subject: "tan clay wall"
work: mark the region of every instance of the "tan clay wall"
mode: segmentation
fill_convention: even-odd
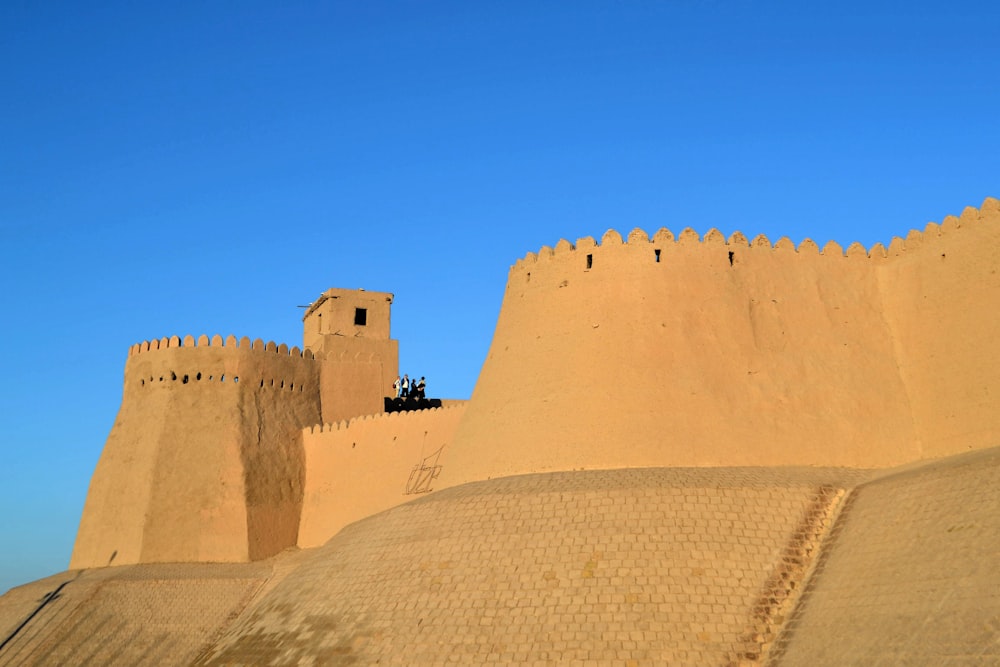
[[[923,458],[934,458],[969,450],[1000,445],[1000,410],[996,409],[1000,388],[1000,353],[996,353],[1000,330],[1000,201],[987,198],[980,211],[968,207],[960,218],[947,217],[940,226],[931,222],[923,233],[913,232],[889,246],[890,260],[880,266],[879,283],[910,401]]]
[[[305,492],[298,544],[302,547],[311,547],[323,544],[349,523],[413,499],[420,494],[443,486],[435,476],[443,470],[452,438],[464,411],[464,404],[451,407],[409,412],[390,413],[305,429],[302,434],[306,464]]]
[[[911,460],[917,455],[911,411],[881,307],[880,283],[863,248],[854,244],[845,253],[832,242],[821,251],[809,240],[795,248],[786,238],[772,245],[762,236],[749,243],[738,233],[727,242],[714,230],[702,240],[689,229],[676,239],[665,229],[651,239],[636,229],[625,244],[616,232],[607,232],[598,247],[590,237],[531,254],[512,268],[493,343],[457,436],[450,464],[466,480],[534,471],[620,467],[753,465],[888,466]]]
[[[392,384],[398,374],[398,341],[355,338],[326,337],[324,351],[315,353],[320,364],[320,395],[322,406],[322,418],[315,423],[334,423],[361,415],[377,414],[384,411],[384,398],[393,395]]]
[[[265,557],[296,543],[304,476],[300,429],[319,420],[318,363],[296,349],[258,341],[200,337],[199,341],[172,338],[132,347],[126,366],[122,406],[91,482],[71,563],[74,568],[145,562],[184,561],[238,561]]]
[[[861,486],[849,496],[834,527],[823,544],[823,553],[795,611],[771,653],[771,664],[823,666],[866,665],[1000,665],[1000,578],[997,573],[1000,519],[1000,448],[950,458]]]

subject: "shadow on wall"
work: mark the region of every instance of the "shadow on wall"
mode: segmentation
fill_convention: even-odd
[[[384,411],[388,413],[420,410],[424,410],[442,407],[442,400],[433,398],[411,398],[413,397],[401,398],[385,397],[384,402]]]

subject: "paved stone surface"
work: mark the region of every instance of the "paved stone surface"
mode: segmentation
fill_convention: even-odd
[[[239,614],[271,571],[267,564],[225,565],[186,564],[130,566],[64,573],[17,589],[0,599],[0,642],[7,641],[0,653],[0,665],[157,665],[190,663],[205,644],[215,639],[221,630]],[[48,604],[41,605],[48,595],[58,591]]]
[[[1000,665],[1000,576],[1000,450],[987,450],[887,477],[859,487],[849,498],[826,541],[816,571],[802,595],[801,602],[772,651],[773,663],[783,665]]]
[[[14,589],[0,599],[0,665],[472,665],[495,664],[542,665],[1000,665],[1000,491],[1000,450],[989,450],[874,477],[874,473],[834,469],[656,469],[537,474],[473,483],[441,491],[350,525],[322,548],[285,552],[267,561],[251,564],[126,566],[65,573]]]
[[[606,665],[721,664],[757,657],[759,650],[758,624],[798,536],[823,517],[850,473],[815,469],[650,469],[529,475],[471,484],[446,490],[351,525],[304,560],[302,565],[263,598],[199,661],[206,665],[321,664],[439,665],[452,664]]]

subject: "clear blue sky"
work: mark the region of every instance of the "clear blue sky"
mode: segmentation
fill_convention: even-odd
[[[50,3],[7,0],[0,9],[0,277],[3,316],[0,420],[0,590],[66,569],[91,474],[118,409],[127,347],[140,340],[171,335],[229,333],[301,345],[300,306],[331,286],[394,292],[393,337],[400,341],[402,371],[427,376],[432,395],[468,398],[489,345],[510,264],[531,250],[615,228],[719,230],[872,245],[999,195],[1000,118],[1000,11],[994,3],[677,1],[533,2]]]

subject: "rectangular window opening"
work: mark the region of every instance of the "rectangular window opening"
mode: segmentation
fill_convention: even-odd
[[[586,267],[587,269],[591,269],[593,264],[593,255],[589,253],[586,257]]]
[[[365,326],[367,323],[367,309],[363,308],[356,308],[355,313],[354,324],[357,326]]]
[[[659,249],[654,249],[655,257],[655,262],[658,263],[660,262],[660,256],[661,250]]]

